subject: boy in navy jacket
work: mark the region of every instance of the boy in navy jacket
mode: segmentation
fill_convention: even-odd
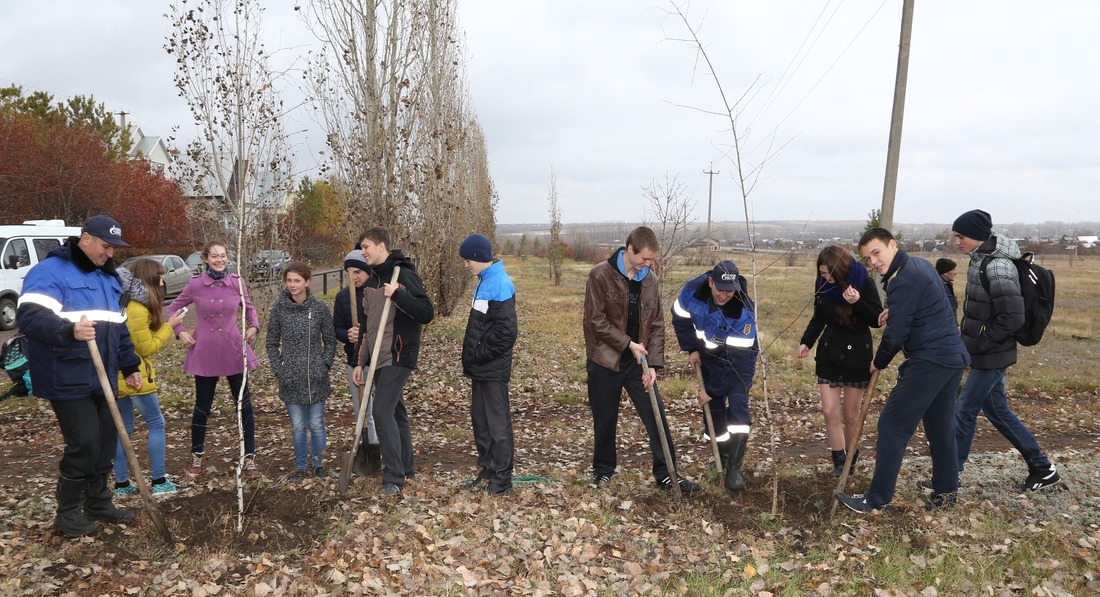
[[[893,235],[884,228],[873,228],[863,234],[859,242],[860,253],[882,277],[888,308],[880,316],[880,323],[887,325],[870,368],[872,372],[886,368],[899,351],[904,351],[906,359],[899,368],[897,383],[887,399],[879,418],[875,469],[870,487],[865,494],[836,493],[837,501],[854,511],[863,514],[875,509],[882,509],[892,501],[905,449],[918,424],[923,422],[932,458],[932,494],[926,506],[930,508],[946,507],[955,504],[958,482],[954,417],[956,390],[970,359],[960,337],[950,305],[934,266],[924,259],[913,258],[899,248]]]

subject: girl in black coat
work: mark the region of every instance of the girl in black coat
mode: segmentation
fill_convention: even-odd
[[[816,369],[827,436],[832,454],[833,469],[830,475],[841,476],[846,458],[846,447],[854,438],[859,421],[860,406],[870,378],[870,364],[873,357],[873,349],[870,327],[879,328],[879,316],[883,310],[875,283],[865,267],[853,257],[849,251],[839,246],[828,246],[819,253],[817,261],[818,276],[815,283],[814,313],[802,337],[797,356],[802,359],[809,355],[810,349],[820,337],[816,354]]]

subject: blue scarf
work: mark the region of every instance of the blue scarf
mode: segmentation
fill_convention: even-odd
[[[868,278],[868,272],[865,266],[861,263],[853,259],[851,262],[847,283],[842,286],[835,283],[827,282],[824,277],[818,276],[815,285],[815,292],[827,300],[837,304],[842,304],[847,302],[843,297],[844,290],[849,286],[855,287],[858,290],[862,289]]]
[[[213,271],[208,264],[205,269],[205,273],[214,280],[219,280],[223,279],[229,274],[227,269],[220,272]]]

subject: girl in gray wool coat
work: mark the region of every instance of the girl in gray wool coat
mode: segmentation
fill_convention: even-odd
[[[336,345],[332,315],[328,307],[314,296],[309,288],[311,273],[309,266],[302,262],[292,262],[283,268],[284,289],[280,292],[269,315],[266,340],[267,354],[278,383],[280,399],[285,403],[291,423],[295,462],[295,471],[290,480],[297,482],[310,473],[310,463],[312,459],[312,474],[317,477],[325,477],[322,455],[327,445],[327,439],[324,415],[325,402],[331,393],[330,370],[334,360]],[[312,440],[307,448],[307,427]]]

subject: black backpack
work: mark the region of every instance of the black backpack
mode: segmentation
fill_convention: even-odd
[[[27,355],[27,342],[24,334],[18,334],[5,341],[0,351],[0,363],[14,385],[0,396],[0,402],[12,396],[28,396],[30,392],[30,377],[29,373],[30,367]]]
[[[1054,308],[1055,296],[1055,278],[1053,272],[1034,263],[1034,253],[1028,252],[1017,259],[1011,260],[1016,267],[1024,306],[1025,322],[1015,334],[1017,343],[1024,346],[1032,346],[1038,344],[1051,319]],[[988,294],[990,289],[986,268],[993,256],[986,256],[980,266],[980,282]]]

